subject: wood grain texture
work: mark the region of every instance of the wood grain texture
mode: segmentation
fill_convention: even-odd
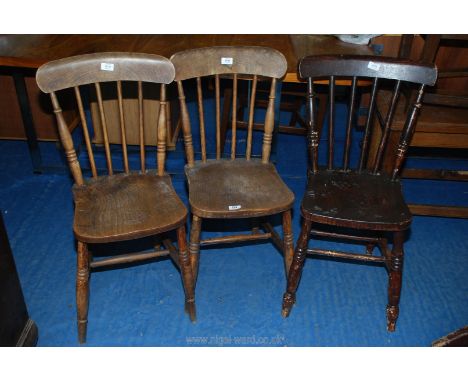
[[[411,215],[404,201],[400,183],[392,181],[389,177],[353,172],[320,171],[310,176],[306,192],[302,204],[302,214],[314,222],[354,228],[381,230],[400,230],[409,226],[411,219]]]
[[[226,74],[239,74],[258,75],[275,78],[280,78],[284,76],[287,70],[287,61],[283,54],[274,49],[252,46],[247,46],[223,47],[219,46],[217,47],[211,47],[187,50],[175,54],[171,56],[171,60],[176,68],[176,81],[184,80],[192,78]],[[222,59],[228,59],[232,61],[232,64],[223,64]],[[190,62],[192,65],[184,65],[185,62]]]
[[[295,197],[279,176],[275,168],[271,163],[263,164],[258,160],[252,159],[248,161],[244,159],[236,159],[235,161],[229,160],[209,160],[205,163],[197,162],[193,168],[186,166],[186,174],[190,192],[189,196],[191,209],[196,215],[205,218],[239,218],[271,215],[291,208]],[[229,210],[229,206],[241,206],[237,209]]]
[[[428,85],[434,85],[437,79],[437,70],[433,64],[419,64],[411,61],[388,57],[366,56],[349,56],[345,55],[333,56],[309,56],[302,59],[299,64],[299,73],[302,78],[312,77],[317,78],[329,76],[332,73],[338,73],[343,77],[353,77],[351,76],[374,78],[389,79],[413,82]]]
[[[46,63],[39,68],[36,75],[36,80],[39,87],[43,92],[47,93],[77,86],[99,82],[119,81],[138,81],[162,83],[166,84],[172,82],[174,75],[174,69],[167,58],[157,55],[138,53],[129,53],[107,52],[105,53],[95,53],[69,57]]]
[[[88,243],[97,243],[117,241],[139,238],[149,236],[174,229],[185,221],[187,213],[186,209],[173,188],[169,176],[159,176],[155,173],[150,172],[146,174],[132,173],[115,175],[111,177],[100,177],[94,180],[90,180],[81,186],[75,186],[73,190],[75,205],[75,214],[74,229],[75,235],[78,239]]]

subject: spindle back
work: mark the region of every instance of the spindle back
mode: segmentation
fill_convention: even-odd
[[[402,82],[406,82],[418,85],[417,96],[412,105],[408,110],[405,126],[402,132],[392,173],[392,179],[396,179],[404,159],[408,145],[413,133],[425,86],[435,84],[437,77],[437,70],[433,64],[420,64],[405,60],[386,57],[338,55],[334,56],[309,56],[300,60],[299,67],[300,77],[308,79],[308,103],[307,101],[309,130],[308,138],[309,166],[312,172],[318,172],[319,127],[316,123],[316,109],[314,87],[314,81],[328,79],[329,104],[328,123],[328,137],[322,141],[328,141],[327,170],[337,169],[334,164],[335,158],[335,99],[336,81],[344,79],[351,83],[343,154],[343,163],[340,169],[344,171],[350,171],[350,157],[353,125],[358,107],[357,102],[358,87],[367,81],[372,83],[368,113],[361,144],[360,154],[356,170],[360,172],[369,170],[375,174],[379,173],[388,141],[393,116],[395,111]],[[372,125],[376,114],[382,121],[383,129],[378,150],[369,168],[367,161]],[[381,97],[380,91],[389,86],[392,90],[387,113],[384,117],[376,111],[377,97]]]
[[[122,53],[106,52],[74,56],[46,63],[37,70],[36,80],[39,87],[44,93],[49,93],[58,124],[59,135],[74,179],[77,184],[83,184],[83,174],[74,147],[70,130],[65,121],[56,93],[65,89],[73,88],[75,95],[92,174],[95,179],[98,175],[85,109],[85,104],[80,87],[89,86],[96,96],[101,124],[108,174],[112,176],[114,172],[101,87],[101,83],[115,82],[118,104],[121,138],[123,168],[126,174],[130,172],[126,139],[127,131],[138,128],[140,153],[140,171],[145,172],[147,168],[145,161],[145,129],[157,129],[157,170],[159,175],[163,175],[165,166],[166,136],[166,85],[173,81],[175,73],[172,63],[167,59],[158,55],[135,53]],[[144,126],[144,105],[143,83],[149,83],[160,84],[160,106],[157,126]],[[124,101],[122,84],[125,80],[134,83],[137,88],[138,100],[139,122],[137,126],[130,125],[126,127],[124,115]]]
[[[202,78],[213,77],[215,90],[216,159],[220,159],[222,155],[221,112],[221,78],[227,80],[232,78],[232,106],[231,113],[232,129],[230,158],[235,159],[237,154],[241,154],[238,149],[236,140],[237,136],[237,127],[238,91],[239,79],[251,81],[245,154],[246,159],[250,161],[252,154],[252,139],[258,83],[262,81],[272,81],[268,91],[268,104],[264,121],[264,127],[262,151],[262,162],[266,164],[269,160],[274,122],[274,111],[277,80],[284,76],[288,67],[285,57],[279,52],[271,48],[246,46],[247,47],[230,46],[232,47],[212,47],[188,50],[174,54],[171,59],[176,71],[175,80],[178,86],[183,131],[188,167],[194,167],[195,157],[192,136],[192,128],[184,90],[183,81],[196,79],[199,122],[201,157],[202,163],[207,161],[207,146],[204,99],[202,88]]]

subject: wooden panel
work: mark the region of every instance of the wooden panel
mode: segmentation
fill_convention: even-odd
[[[468,208],[460,206],[448,206],[434,205],[412,204],[407,205],[410,209],[411,213],[415,215],[428,216],[452,217],[457,218],[468,218]]]
[[[411,146],[418,147],[427,147],[450,148],[468,148],[468,134],[454,134],[432,133],[416,132],[411,142]]]
[[[443,40],[437,54],[435,63],[439,70],[442,71],[452,68],[468,67],[468,41],[449,41]],[[372,44],[383,44],[383,56],[397,57],[401,39],[401,35],[385,35],[374,38]],[[454,79],[440,78],[437,83],[438,89],[466,90],[468,83],[468,78],[458,78]],[[416,35],[413,40],[413,44],[410,55],[410,59],[414,60],[418,60],[422,54],[424,43],[424,38],[420,35]]]
[[[20,109],[17,99],[13,78],[9,75],[5,73],[0,75],[0,139],[26,139],[23,126]],[[37,86],[34,77],[26,77],[25,79],[33,118],[36,128],[37,135],[39,140],[58,140],[56,121],[50,105],[49,97],[41,92]],[[71,108],[68,110],[64,107],[64,115],[68,124],[70,124],[72,129],[76,126],[74,122],[77,116],[76,112]],[[72,102],[73,97],[67,97],[69,102]]]
[[[159,86],[152,84],[143,84],[143,91],[145,98],[143,102],[145,131],[144,140],[146,145],[157,146],[157,128],[153,127],[158,125],[159,103]],[[122,83],[124,114],[127,144],[132,145],[139,145],[139,129],[130,127],[138,123],[139,117],[138,100],[136,91],[136,84],[125,83]],[[118,107],[118,100],[108,98],[116,98],[116,83],[103,83],[101,86],[104,100],[103,102],[107,125],[109,141],[112,144],[121,144],[120,118]],[[93,96],[90,105],[92,119],[94,128],[94,135],[93,142],[100,144],[104,142],[99,114],[98,105]]]

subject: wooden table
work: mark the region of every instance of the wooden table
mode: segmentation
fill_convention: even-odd
[[[43,171],[42,161],[38,143],[38,136],[33,120],[44,120],[51,125],[50,129],[53,139],[55,132],[55,127],[52,116],[49,111],[47,118],[43,116],[44,112],[38,105],[39,90],[32,82],[27,85],[24,78],[30,80],[36,69],[44,63],[52,60],[80,54],[108,51],[118,51],[151,53],[169,57],[176,52],[192,48],[222,45],[251,45],[271,47],[281,51],[287,59],[288,67],[284,82],[298,82],[297,65],[300,58],[307,55],[320,54],[372,54],[372,50],[368,47],[344,43],[331,36],[323,35],[278,35],[0,35],[0,75],[7,74],[13,78],[17,101],[14,107],[19,108],[20,116],[32,159],[34,172],[39,173]],[[4,110],[9,108],[2,106]]]

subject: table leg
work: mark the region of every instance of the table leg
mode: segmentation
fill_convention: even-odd
[[[26,86],[24,76],[22,73],[14,71],[13,76],[14,82],[18,101],[20,108],[22,120],[27,140],[28,146],[33,168],[33,172],[38,174],[42,173],[42,160],[38,142],[33,120]]]

